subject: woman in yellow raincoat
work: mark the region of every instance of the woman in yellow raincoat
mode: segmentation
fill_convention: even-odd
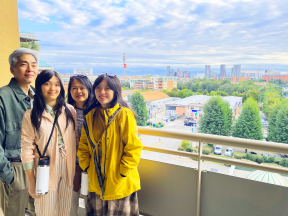
[[[85,111],[85,119],[81,134],[77,155],[79,159],[79,164],[83,171],[87,171],[89,180],[89,191],[87,201],[86,212],[88,216],[93,215],[111,215],[138,216],[139,212],[137,195],[137,191],[140,190],[140,180],[137,168],[140,160],[142,144],[136,133],[136,114],[122,98],[121,84],[116,75],[104,73],[99,76],[94,82],[93,89],[95,96],[93,104]]]

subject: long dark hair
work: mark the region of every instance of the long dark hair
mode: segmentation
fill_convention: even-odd
[[[114,91],[114,97],[111,103],[112,108],[113,107],[114,107],[118,102],[120,106],[125,107],[131,110],[136,120],[137,118],[137,116],[134,110],[123,100],[122,95],[122,90],[120,80],[116,77],[118,76],[108,76],[107,74],[103,74],[99,76],[98,76],[93,85],[93,92],[95,92],[96,87],[105,79],[106,79],[108,87],[112,90]],[[94,97],[92,101],[92,105],[90,106],[95,106],[99,103],[96,97]],[[101,107],[101,104],[100,105]]]
[[[60,112],[62,107],[64,106],[65,107],[66,117],[66,128],[67,128],[70,121],[73,123],[74,130],[75,128],[75,122],[71,112],[67,107],[65,101],[65,94],[64,87],[59,75],[56,71],[48,70],[43,70],[37,77],[35,81],[35,90],[36,88],[35,98],[33,104],[33,108],[31,114],[31,122],[33,126],[39,134],[39,129],[41,124],[42,114],[46,106],[43,96],[41,88],[43,84],[50,80],[53,76],[57,77],[59,81],[61,89],[60,93],[56,100],[57,100],[56,106],[52,109],[55,110],[53,111]]]
[[[85,109],[86,108],[90,105],[91,105],[94,94],[92,88],[93,88],[91,83],[87,76],[79,75],[80,76],[76,76],[70,77],[70,80],[68,86],[67,100],[69,104],[73,105],[75,102],[71,95],[71,87],[74,80],[76,79],[82,82],[83,86],[84,85],[88,92],[88,97],[84,104]]]

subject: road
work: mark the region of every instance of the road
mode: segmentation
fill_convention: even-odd
[[[155,161],[183,166],[198,169],[198,162],[190,159],[191,158],[178,157],[178,156],[160,153],[148,151],[143,150],[141,156],[143,159],[147,159]],[[141,135],[141,140],[144,146],[153,146],[165,149],[178,150],[176,149],[180,146],[181,140],[161,137],[151,136],[145,135]],[[167,122],[164,121],[165,125],[161,130],[168,130],[184,132],[197,132],[197,129],[189,126],[184,126],[183,119],[176,119],[175,121]],[[231,168],[223,165],[210,162],[203,162],[202,170],[209,170],[212,168],[217,168],[219,173],[228,174]],[[246,178],[251,172],[247,171],[235,170],[233,175],[239,177]],[[274,157],[274,153],[260,151],[248,149],[248,152],[253,151],[259,155],[263,153],[266,153]],[[245,148],[238,148],[232,147],[234,152],[245,152]],[[156,116],[157,122],[163,122],[162,118],[164,117],[164,113],[159,114],[160,119]],[[224,155],[226,148],[231,146],[223,146],[222,155]],[[192,142],[192,146],[194,147],[198,145],[198,142]],[[288,178],[284,177],[285,180],[288,181]]]

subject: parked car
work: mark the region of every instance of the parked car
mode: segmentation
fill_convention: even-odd
[[[257,155],[257,153],[255,152],[251,152],[249,153]]]
[[[184,119],[184,122],[193,121],[194,120],[193,117],[188,117]]]
[[[281,158],[281,155],[276,155],[273,157],[277,158]]]
[[[282,157],[280,158],[288,158],[288,155],[280,154],[278,154]]]
[[[192,121],[188,121],[183,124],[186,126],[192,126],[197,122]]]
[[[166,116],[167,117],[162,118],[163,121],[166,121],[170,118]]]
[[[260,155],[265,156],[267,157],[271,155],[264,153]]]
[[[221,145],[217,145],[214,150],[214,154],[221,155],[222,153],[222,146]]]
[[[233,153],[233,149],[231,148],[227,148],[225,151],[224,155],[227,156],[231,157]]]
[[[170,121],[174,121],[176,119],[175,116],[171,116],[170,119]]]

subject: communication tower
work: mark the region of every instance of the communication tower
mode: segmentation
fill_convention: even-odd
[[[124,78],[126,75],[126,68],[127,66],[126,61],[126,57],[124,52],[123,59],[123,68]]]

